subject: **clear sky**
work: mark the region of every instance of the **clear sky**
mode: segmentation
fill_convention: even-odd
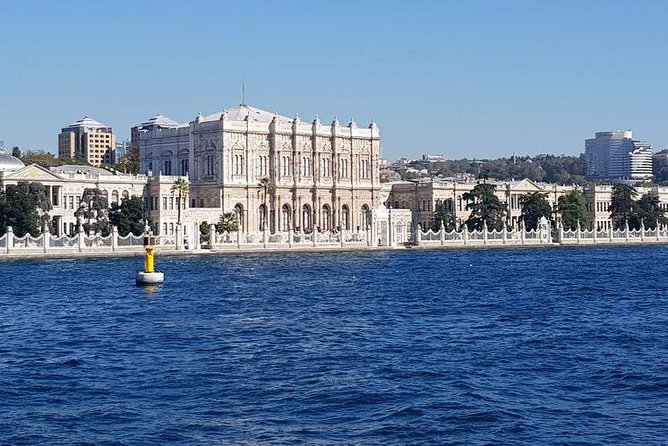
[[[602,130],[633,129],[635,138],[648,140],[655,149],[668,147],[667,108],[668,84],[668,2],[644,0],[476,1],[250,1],[22,1],[0,0],[0,137],[7,147],[56,151],[59,130],[86,115],[112,126],[120,139],[129,138],[129,128],[160,112],[180,122],[190,122],[199,111],[206,115],[241,103],[241,82],[245,82],[247,104],[310,121],[318,114],[324,123],[336,116],[345,124],[353,117],[360,127],[375,119],[381,128],[383,158],[418,157],[423,153],[442,154],[449,158],[477,158],[540,153],[577,154],[583,151],[583,140]]]

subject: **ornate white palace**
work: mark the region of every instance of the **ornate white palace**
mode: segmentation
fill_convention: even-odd
[[[343,127],[335,118],[330,125],[323,125],[317,117],[310,123],[301,122],[299,117],[289,118],[243,104],[208,116],[199,115],[190,124],[179,124],[163,116],[158,116],[132,129],[133,143],[138,145],[140,154],[140,171],[148,175],[188,175],[190,182],[189,213],[214,223],[220,214],[234,211],[244,233],[263,231],[274,233],[291,230],[305,232],[365,229],[371,219],[370,211],[381,205],[379,173],[380,143],[379,129],[373,121],[367,128],[358,128],[353,121]],[[259,185],[264,178],[267,187]]]

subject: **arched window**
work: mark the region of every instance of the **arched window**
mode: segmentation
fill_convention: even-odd
[[[302,208],[302,222],[303,226],[302,230],[304,231],[307,230],[311,230],[312,226],[312,215],[310,206],[308,204],[304,204]]]
[[[264,231],[266,229],[267,225],[267,209],[265,205],[261,204],[259,207],[259,224],[258,228],[260,231]]]
[[[242,204],[238,203],[235,206],[234,210],[237,220],[239,229],[242,233],[245,226],[244,209]]]
[[[122,199],[125,200],[129,199],[129,192],[126,190],[125,189],[122,193]]]
[[[346,230],[350,230],[350,213],[348,205],[344,205],[341,210],[341,223],[342,229]]]
[[[368,205],[364,204],[361,208],[360,217],[361,229],[366,230],[370,224],[371,213],[370,212]]]
[[[111,204],[119,204],[119,195],[118,191],[114,190],[113,192],[112,190]]]
[[[324,205],[322,209],[321,222],[321,230],[326,231],[330,230],[331,228],[331,210],[329,206],[330,205]]]
[[[291,209],[289,205],[285,204],[282,206],[281,215],[281,225],[282,231],[288,231],[290,230],[291,218]]]

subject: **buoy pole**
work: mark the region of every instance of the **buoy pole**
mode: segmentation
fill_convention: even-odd
[[[154,271],[154,251],[152,246],[148,246],[144,249],[146,250],[144,272],[149,273],[153,273]]]
[[[147,230],[144,237],[145,254],[144,267],[144,271],[138,271],[136,278],[136,283],[139,285],[146,285],[162,283],[164,280],[164,272],[155,271],[155,254],[154,245],[159,244],[157,236],[153,236],[151,232]]]

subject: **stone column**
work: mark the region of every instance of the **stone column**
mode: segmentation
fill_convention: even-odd
[[[193,245],[193,250],[200,250],[201,246],[200,245],[200,234],[199,225],[196,221],[193,224],[193,240],[192,247]]]
[[[289,224],[288,227],[288,247],[290,248],[292,247],[293,239],[293,229],[291,224]]]
[[[483,220],[483,245],[487,245],[488,239],[488,228],[487,224],[485,220]]]
[[[581,240],[581,227],[579,219],[577,222],[577,228],[576,236],[577,244],[580,244]]]
[[[441,246],[443,246],[445,242],[445,228],[443,220],[441,220],[440,228],[439,230],[439,234],[440,242]]]
[[[598,231],[598,226],[596,222],[594,222],[593,227],[593,240],[594,244],[596,244],[598,237],[597,233]]]
[[[503,225],[502,234],[502,243],[505,245],[507,241],[507,224],[505,224]]]
[[[240,249],[241,239],[241,229],[239,225],[239,223],[237,223],[236,238],[236,244],[238,249]]]
[[[377,231],[376,224],[378,224],[374,221],[372,221],[371,225],[365,224],[365,228],[366,239],[367,245],[368,247],[375,246],[376,234],[376,229]]]
[[[392,208],[388,209],[388,218],[387,235],[386,233],[388,243],[388,247],[394,247],[394,231],[392,217]]]
[[[656,233],[655,231],[656,238],[657,243],[660,239],[660,228],[658,219],[657,218],[656,225]]]
[[[417,217],[416,213],[413,213],[412,219],[413,231],[413,239],[416,246],[419,246],[421,243],[421,230],[418,222],[417,221]]]
[[[182,245],[181,238],[182,229],[180,224],[177,224],[175,230],[175,247],[177,251],[182,249]]]
[[[641,219],[641,242],[644,242],[645,238],[645,229],[644,220]]]
[[[210,249],[213,250],[216,242],[216,232],[215,225],[210,223],[209,228],[209,241]]]
[[[520,221],[520,225],[519,223],[520,229],[521,241],[521,245],[525,245],[526,233],[525,228],[524,221]]]
[[[628,222],[628,219],[626,219],[625,224],[625,239],[626,243],[628,243],[630,235],[630,230]]]
[[[78,235],[78,244],[79,252],[82,252],[84,245],[85,247],[84,239],[85,235],[84,233],[83,224],[79,224]]]
[[[6,253],[9,254],[11,249],[13,248],[14,240],[14,236],[13,227],[11,226],[7,226],[6,233]]]
[[[111,236],[112,246],[112,251],[116,251],[118,246],[118,230],[116,226],[112,226]]]
[[[50,225],[46,224],[44,232],[42,233],[43,253],[47,253],[50,246],[50,234],[48,226]]]
[[[464,224],[462,229],[463,239],[463,244],[466,245],[467,245],[468,237],[468,228],[466,224]]]

